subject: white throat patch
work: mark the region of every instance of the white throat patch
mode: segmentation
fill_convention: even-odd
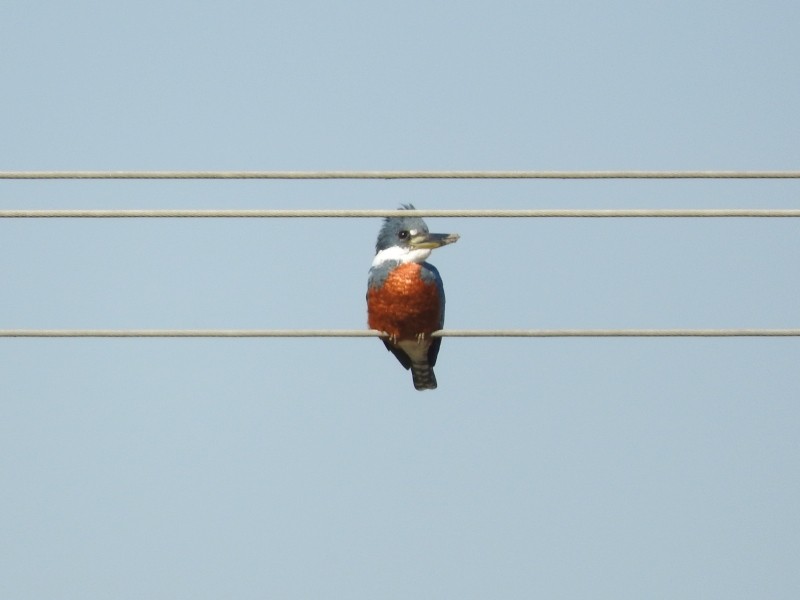
[[[430,256],[432,249],[415,249],[403,248],[399,246],[392,246],[392,247],[379,251],[374,258],[371,266],[375,267],[389,261],[396,261],[402,263],[414,262],[415,263],[422,263]]]

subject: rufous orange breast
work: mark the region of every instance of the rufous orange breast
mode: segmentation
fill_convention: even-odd
[[[387,333],[398,340],[410,340],[418,338],[421,333],[427,335],[441,328],[441,311],[439,291],[435,282],[426,282],[420,277],[421,265],[414,263],[404,263],[391,270],[386,279],[380,287],[370,288],[367,295],[368,313],[368,323],[370,328]]]

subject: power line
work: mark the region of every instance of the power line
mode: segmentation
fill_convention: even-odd
[[[0,338],[348,338],[387,337],[384,333],[373,330],[349,329],[292,329],[274,330],[252,329],[197,329],[193,330],[175,329],[8,329],[0,331]],[[432,337],[495,338],[543,338],[658,337],[800,337],[800,329],[738,329],[562,329],[456,330],[443,330],[433,333]]]
[[[401,216],[439,217],[526,218],[672,218],[685,217],[689,218],[752,217],[771,218],[800,217],[800,209],[450,209],[428,210],[404,210],[300,209],[100,209],[9,209],[0,211],[0,218],[332,218],[367,218]]]
[[[796,179],[800,178],[800,171],[598,171],[470,170],[452,170],[446,171],[419,170],[415,171],[0,171],[0,179],[26,179],[30,180],[63,179],[257,179],[280,179],[284,180],[299,179],[447,179]]]

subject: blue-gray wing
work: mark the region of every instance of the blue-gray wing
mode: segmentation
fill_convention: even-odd
[[[440,301],[439,329],[442,329],[444,325],[445,309],[445,296],[442,279],[436,267],[428,263],[422,263],[421,277],[426,281],[432,281],[436,284]],[[431,367],[435,366],[441,344],[442,338],[434,337],[428,351],[428,362]]]

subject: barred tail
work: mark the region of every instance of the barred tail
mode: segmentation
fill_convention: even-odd
[[[413,382],[415,389],[420,391],[437,388],[437,383],[433,369],[427,362],[421,363],[412,362],[410,369],[411,369]]]

